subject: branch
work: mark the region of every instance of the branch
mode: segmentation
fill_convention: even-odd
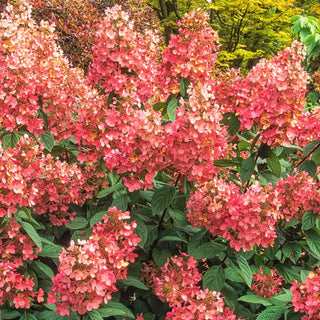
[[[177,5],[177,1],[175,0],[173,0],[173,6],[174,12],[178,20],[181,20],[181,16],[179,15]]]
[[[162,16],[163,18],[161,19],[166,19],[168,17],[168,13],[166,4],[164,0],[159,0],[159,5],[161,9]]]
[[[241,19],[237,29],[237,33],[235,42],[234,47],[234,49],[235,51],[240,40],[240,36],[241,28],[243,22],[246,15],[247,14],[249,5],[248,4],[244,12],[241,16]]]
[[[163,18],[161,14],[161,10],[156,7],[153,5],[152,4],[152,3],[147,2],[147,5],[156,12],[160,20],[163,20]]]
[[[314,154],[314,151],[320,147],[320,142],[313,148],[312,149],[312,150],[308,152],[306,156],[299,161],[295,166],[294,168],[298,168],[313,152]]]
[[[224,25],[228,26],[232,28],[237,28],[237,26],[227,23],[223,21],[222,20],[219,14],[219,11],[215,10],[213,10],[216,14],[220,23]]]
[[[161,9],[162,16],[162,20],[166,20],[164,19],[168,18],[168,10],[167,6],[165,2],[165,0],[159,0],[159,5]],[[169,41],[171,36],[171,28],[167,26],[165,26],[165,35],[166,43],[168,44]]]
[[[234,34],[234,28],[232,28],[230,32],[230,35],[228,43],[227,48],[226,48],[228,52],[231,52],[232,46],[232,42]]]
[[[212,24],[213,22],[214,15],[214,11],[211,7],[210,12],[210,18],[209,23]]]

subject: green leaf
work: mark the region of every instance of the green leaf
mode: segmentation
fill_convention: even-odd
[[[220,266],[214,266],[205,272],[205,273],[202,277],[203,284],[203,288],[207,288],[212,291],[218,291],[220,292],[225,282],[225,276],[223,268]]]
[[[307,276],[310,274],[310,270],[301,270],[300,273],[301,282],[304,282],[305,281]]]
[[[136,278],[128,275],[126,279],[117,280],[121,283],[126,286],[130,286],[138,288],[144,290],[149,290],[144,283],[140,281],[140,280]]]
[[[311,91],[312,92],[308,92],[306,96],[306,102],[309,107],[310,105],[312,109],[315,106],[319,107],[319,102],[320,94],[319,92]],[[314,157],[317,159],[318,159],[318,155]],[[316,151],[319,149],[314,150]],[[311,160],[315,161],[314,159]]]
[[[168,241],[171,242],[180,242],[189,243],[186,240],[176,235],[169,235],[162,237],[159,241],[159,243]]]
[[[38,255],[43,257],[54,258],[58,258],[59,255],[62,251],[61,247],[57,246],[54,246],[44,245],[42,250]]]
[[[240,274],[244,281],[247,285],[250,289],[251,288],[252,280],[252,274],[251,269],[246,259],[243,255],[239,254],[237,257],[237,261],[240,269]]]
[[[113,104],[114,103],[114,99],[112,98],[116,97],[117,99],[117,93],[116,95],[114,91],[111,91],[108,96],[107,101],[107,106],[109,106]]]
[[[301,320],[302,314],[294,312],[294,309],[290,309],[292,310],[285,310],[284,316],[284,320]]]
[[[172,201],[174,197],[176,192],[176,188],[174,186],[168,185],[167,185],[155,191],[151,201],[151,206],[152,210],[155,215],[160,213],[164,211],[170,204]]]
[[[300,17],[299,19],[301,28],[307,27],[308,25],[308,17],[302,16],[298,16]]]
[[[313,152],[311,160],[315,162],[314,163],[317,165],[315,166],[320,166],[320,148],[318,148]]]
[[[142,297],[138,297],[137,300],[136,298],[132,304],[132,308],[134,313],[138,314],[142,313],[143,314],[143,318],[145,319],[145,315],[148,311],[149,309],[147,301]]]
[[[232,112],[228,112],[223,115],[223,121],[222,119],[221,123],[228,126],[228,130],[227,128],[228,133],[230,136],[234,136],[238,131],[240,127],[240,121],[239,121],[237,116]]]
[[[314,227],[319,216],[314,214],[312,211],[306,211],[303,216],[302,224],[302,228],[305,230],[308,230]]]
[[[262,185],[266,185],[270,183],[276,183],[278,180],[278,178],[270,172],[266,171],[260,171],[258,174],[261,186]]]
[[[102,190],[98,193],[96,197],[100,199],[101,198],[103,198],[116,191],[120,189],[123,185],[122,186],[122,182],[123,181],[119,182],[112,186],[106,189]]]
[[[299,35],[298,34],[301,28],[301,25],[299,20],[297,20],[293,26],[292,29],[295,35]]]
[[[277,12],[277,8],[276,7],[272,7],[268,10],[270,14],[275,14]]]
[[[70,153],[71,151],[64,147],[60,145],[55,145],[51,151],[50,153],[52,154],[50,155],[57,156],[63,153]]]
[[[48,309],[55,312],[57,309],[55,305],[53,304],[44,303],[43,305]]]
[[[135,317],[131,311],[126,307],[122,304],[118,302],[109,301],[106,307],[101,308],[100,307],[99,312],[102,317],[121,316],[129,317],[130,318],[135,319]]]
[[[101,314],[100,314],[99,310],[92,310],[88,312],[89,318],[92,320],[104,320]]]
[[[88,222],[85,218],[81,217],[75,217],[75,218],[66,224],[66,228],[73,230],[77,230],[85,228],[88,224]]]
[[[34,228],[30,223],[23,221],[20,222],[20,223],[22,227],[26,232],[33,242],[42,250],[42,243],[41,238]]]
[[[52,269],[48,266],[42,262],[37,260],[33,261],[32,261],[31,265],[32,267],[41,271],[50,279],[52,279],[54,277],[54,273]]]
[[[286,304],[291,302],[292,300],[293,295],[290,291],[287,293],[281,293],[276,295],[272,297],[271,302],[276,305]]]
[[[19,319],[20,320],[38,320],[36,316],[32,314],[28,313],[24,314],[23,313]]]
[[[273,306],[269,307],[260,313],[256,320],[276,320],[280,319],[280,318],[286,309],[285,307],[281,306]]]
[[[221,160],[216,160],[214,161],[214,165],[217,167],[223,167],[236,166],[240,165],[240,162],[228,159],[219,159]]]
[[[256,320],[256,314],[251,311],[251,309],[256,308],[257,308],[257,306],[251,305],[250,307],[246,307],[243,305],[238,303],[235,308],[235,312],[237,315],[238,316],[242,318],[240,319],[251,320]]]
[[[114,206],[119,210],[123,211],[124,213],[127,210],[128,204],[130,201],[130,199],[127,194],[122,194],[120,195],[115,197],[111,205],[111,207],[115,207]]]
[[[155,104],[154,104],[152,108],[156,111],[159,111],[165,108],[166,107],[166,103],[164,102],[159,102]]]
[[[92,228],[88,228],[84,230],[76,230],[73,232],[70,240],[73,240],[76,244],[79,239],[83,240],[88,240],[92,233]]]
[[[309,142],[303,150],[303,156],[306,156],[316,145],[320,143],[320,141],[319,140],[315,140],[310,142]]]
[[[272,172],[275,176],[280,177],[281,175],[281,166],[280,162],[278,158],[275,154],[274,152],[269,152],[267,159],[266,159],[268,167],[269,167]]]
[[[237,305],[237,301],[238,295],[237,291],[231,286],[229,284],[225,283],[225,284],[221,291],[222,296],[223,296],[226,303],[230,308],[235,309]]]
[[[270,306],[273,304],[269,300],[260,296],[253,294],[247,294],[249,295],[245,295],[239,298],[238,301],[241,301],[254,304],[261,304],[265,306],[266,307]]]
[[[240,171],[240,177],[242,182],[244,183],[250,180],[250,178],[254,172],[255,164],[255,153],[248,158],[244,160],[241,164]]]
[[[74,312],[70,312],[72,313],[69,315],[61,316],[53,311],[49,310],[44,310],[37,314],[37,316],[38,320],[49,320],[47,319],[54,320],[79,320],[79,316]]]
[[[252,145],[248,142],[246,141],[240,141],[238,145],[239,152],[240,151],[244,150],[246,149]]]
[[[168,211],[170,216],[173,220],[176,225],[177,226],[181,228],[181,227],[185,227],[187,224],[188,223],[187,220],[185,212],[184,212],[180,210],[169,208],[169,210]]]
[[[305,233],[306,240],[309,247],[315,257],[319,260],[320,260],[320,236],[316,231],[311,229],[312,230],[307,230]]]
[[[310,32],[309,28],[302,28],[300,31],[299,35],[300,39],[301,42],[305,44],[306,43],[306,39],[310,36]]]
[[[54,143],[54,138],[51,132],[50,131],[46,131],[44,134],[40,134],[40,140],[44,145],[46,149],[50,152],[51,152],[54,146],[55,142]]]
[[[155,320],[156,315],[149,312],[145,313],[143,313],[143,319],[146,320]]]
[[[48,240],[44,238],[41,238],[42,242],[43,245],[42,250],[38,255],[43,257],[56,258],[57,258],[62,251],[62,248],[59,246]]]
[[[301,163],[301,164],[298,168],[299,171],[304,171],[308,173],[309,173],[310,176],[313,177],[315,176],[317,169],[317,167],[315,163],[311,160],[305,160],[305,161]]]
[[[12,148],[14,148],[16,144],[17,144],[19,140],[19,136],[15,133],[11,132],[13,133],[7,133],[3,135],[2,142],[2,149],[5,150],[9,147]]]
[[[169,120],[173,123],[176,118],[176,114],[175,112],[178,108],[178,102],[179,102],[177,97],[175,96],[168,101],[167,108],[167,112]]]
[[[172,256],[172,252],[166,249],[159,250],[158,248],[154,248],[152,252],[152,257],[155,263],[160,267],[161,267],[168,261],[166,260]]]
[[[277,267],[278,274],[282,276],[285,280],[286,282],[290,282],[290,284],[293,280],[297,280],[298,282],[302,282],[301,281],[300,275],[301,267],[292,266],[292,263],[288,264],[289,263],[281,263],[283,264],[278,264]]]
[[[21,316],[20,312],[16,311],[17,310],[12,310],[4,309],[0,308],[0,319],[3,320],[8,320],[15,319],[20,316]]]
[[[21,218],[26,221],[38,227],[36,228],[39,229],[45,230],[45,226],[44,228],[43,224],[39,224],[38,221],[37,221],[32,217],[31,212],[29,208],[23,207],[23,210],[18,210],[18,211],[15,215],[16,218]]]
[[[292,218],[287,222],[286,223],[284,227],[284,230],[286,230],[290,228],[294,228],[300,224],[301,222],[300,220],[293,218]]]
[[[187,99],[188,98],[187,91],[190,84],[189,80],[185,79],[186,78],[183,78],[179,79],[179,85],[180,83],[179,87],[181,96],[185,99]]]
[[[308,59],[310,62],[310,58],[314,59],[315,58],[319,55],[320,51],[320,46],[318,42],[317,44],[312,50],[309,55]],[[318,35],[315,35],[315,39],[317,38],[316,36]]]
[[[199,246],[207,241],[207,234],[208,234],[206,230],[202,230],[198,232],[197,232],[193,235],[189,241],[187,251],[188,255],[194,255],[194,254],[197,250]]]
[[[232,136],[236,134],[239,130],[241,122],[237,119],[239,118],[233,114],[231,118],[230,119],[228,131],[229,135]]]
[[[158,229],[156,225],[146,225],[146,227],[148,230],[148,237],[146,241],[145,246],[146,248],[152,245],[154,242],[158,237],[159,230]]]
[[[145,200],[149,202],[151,202],[152,198],[154,194],[154,191],[150,190],[145,191],[141,190],[139,190],[139,195]]]
[[[51,291],[52,284],[52,280],[46,279],[39,279],[38,286],[43,289],[45,293],[47,293]]]
[[[144,222],[140,219],[138,220],[136,220],[137,226],[134,231],[134,233],[138,235],[141,240],[138,245],[139,247],[144,248],[145,244],[147,243],[148,235],[148,230]]]
[[[257,152],[259,157],[262,159],[266,159],[272,152],[271,148],[265,143],[261,143],[259,147]]]
[[[102,218],[103,216],[108,214],[108,211],[103,211],[96,213],[90,220],[90,226],[92,226],[96,224],[101,221],[102,221]]]
[[[282,147],[277,147],[273,149],[273,151],[276,155],[277,156],[279,157],[284,151],[284,148]]]
[[[300,257],[302,251],[302,247],[297,243],[295,242],[291,242],[293,243],[287,243],[283,245],[282,251],[285,257],[290,258],[295,264],[297,261]]]
[[[233,282],[243,282],[243,280],[239,273],[239,268],[233,267],[228,267],[223,271],[225,271],[225,275],[226,279],[231,280]]]
[[[73,203],[71,203],[67,204],[67,205],[70,210],[78,215],[86,215],[86,210],[82,207]]]
[[[207,258],[209,259],[217,256],[218,253],[223,252],[226,250],[226,246],[224,246],[224,245],[212,242],[210,242],[201,245],[194,250],[192,254],[193,255],[195,259],[200,259]]]

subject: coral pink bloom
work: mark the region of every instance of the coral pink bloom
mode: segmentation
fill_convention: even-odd
[[[136,225],[135,221],[129,224],[125,221],[130,217],[129,212],[123,212],[114,208],[109,208],[109,214],[102,217],[103,221],[94,226],[92,235],[86,240],[79,241],[77,246],[72,241],[68,248],[63,250],[59,257],[60,263],[58,270],[58,274],[53,278],[53,285],[49,294],[48,303],[52,303],[56,305],[57,311],[60,315],[65,315],[69,314],[69,307],[73,311],[83,314],[94,309],[98,309],[103,301],[106,303],[111,299],[111,293],[117,291],[115,283],[118,279],[126,278],[128,262],[134,262],[137,255],[133,252],[140,240],[133,232]]]

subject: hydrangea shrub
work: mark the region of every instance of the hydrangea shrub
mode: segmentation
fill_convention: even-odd
[[[305,108],[309,77],[302,65],[306,56],[305,47],[297,41],[268,60],[262,60],[245,76],[238,70],[220,68],[215,64],[220,43],[218,35],[207,22],[208,16],[200,10],[187,14],[178,24],[179,30],[165,46],[162,34],[138,14],[135,7],[108,6],[103,13],[91,5],[86,9],[98,15],[97,21],[86,21],[80,11],[66,5],[68,21],[57,29],[51,24],[32,17],[46,8],[49,2],[18,0],[7,5],[1,15],[0,28],[0,301],[1,319],[41,320],[58,319],[216,320],[251,320],[320,319],[319,280],[320,252],[319,113],[318,106]],[[77,62],[68,60],[57,43],[61,42],[61,29],[76,30],[81,24],[77,42],[86,49],[87,72],[73,67]],[[72,14],[77,19],[72,26]],[[62,11],[63,3],[56,1]]]

